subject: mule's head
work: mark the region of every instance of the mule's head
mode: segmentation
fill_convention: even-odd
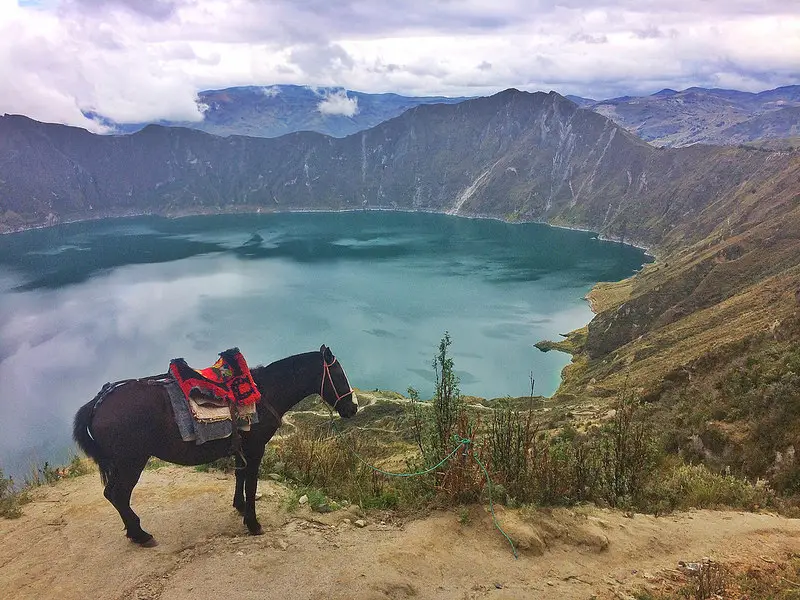
[[[348,418],[356,414],[358,407],[356,395],[349,382],[342,366],[328,347],[323,344],[320,349],[323,367],[322,381],[320,394],[325,402],[334,408],[341,417]]]

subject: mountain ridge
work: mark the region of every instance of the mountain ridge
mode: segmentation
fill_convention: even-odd
[[[648,96],[625,96],[583,104],[585,108],[601,113],[648,142],[658,146],[681,147],[697,143],[732,145],[764,138],[775,139],[791,137],[800,129],[800,113],[791,110],[800,106],[800,85],[791,85],[755,93],[724,89],[692,87],[679,91],[665,89]]]
[[[507,91],[453,105],[418,106],[369,130],[338,139],[311,132],[298,132],[277,138],[219,137],[195,130],[151,125],[132,135],[98,136],[66,126],[41,124],[23,117],[1,117],[0,126],[5,143],[0,142],[0,207],[5,215],[0,221],[5,230],[91,216],[95,210],[111,214],[131,214],[136,209],[162,214],[223,208],[262,210],[310,209],[327,210],[386,208],[435,211],[472,216],[494,216],[508,220],[530,220],[589,228],[607,236],[649,246],[660,243],[677,211],[691,210],[703,199],[681,181],[695,168],[713,168],[721,183],[741,181],[744,171],[758,171],[762,162],[785,160],[780,153],[767,154],[755,148],[724,149],[702,146],[680,150],[655,149],[600,115],[583,109],[556,93]],[[750,163],[739,173],[728,162]],[[663,193],[663,185],[672,186],[669,200]],[[709,185],[696,182],[700,191]]]
[[[600,100],[571,95],[565,96],[580,106],[603,114],[638,136],[658,146],[680,147],[696,143],[734,145],[764,138],[779,139],[793,136],[800,127],[797,112],[786,109],[800,106],[800,86],[790,85],[759,92],[745,92],[731,89],[692,87],[680,91],[666,88],[649,95],[639,96],[628,95]],[[195,121],[156,121],[159,125],[197,129],[222,136],[245,135],[253,137],[275,137],[296,131],[315,131],[336,137],[343,137],[375,126],[415,106],[436,103],[458,103],[471,98],[438,96],[416,97],[388,93],[372,94],[336,87],[324,88],[320,87],[276,84],[268,86],[243,86],[198,92],[197,103],[203,119]],[[149,123],[121,124],[89,110],[83,114],[109,133],[134,133]]]
[[[336,87],[321,87],[277,84],[269,86],[242,86],[199,91],[196,102],[204,117],[198,121],[159,121],[152,124],[196,129],[224,137],[231,135],[247,135],[253,137],[276,137],[297,131],[314,131],[335,137],[343,137],[374,126],[397,115],[414,106],[435,103],[459,103],[467,97],[423,96],[416,97],[390,93],[373,94]],[[111,133],[135,133],[151,123],[119,123],[93,112],[86,112],[86,116]]]

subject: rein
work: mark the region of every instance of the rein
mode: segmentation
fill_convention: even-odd
[[[338,360],[335,356],[334,359],[330,364],[325,361],[323,356],[323,373],[320,391],[320,396],[324,401],[324,396],[323,394],[326,380],[330,381],[330,384],[336,397],[336,399],[332,406],[335,409],[339,401],[343,398],[354,393],[345,374],[345,378],[348,383],[348,391],[340,395],[337,390],[331,374],[330,369]],[[341,367],[344,374],[344,369],[340,366]]]

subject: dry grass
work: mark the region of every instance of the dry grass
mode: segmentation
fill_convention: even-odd
[[[651,589],[640,590],[633,596],[639,600],[705,600],[725,598],[748,600],[800,600],[800,554],[787,554],[783,560],[763,560],[755,564],[721,563],[707,559],[694,563],[686,563],[677,571],[673,571],[659,584]]]
[[[594,313],[600,313],[618,306],[630,299],[633,295],[634,287],[634,278],[628,278],[618,282],[598,282],[586,296]]]

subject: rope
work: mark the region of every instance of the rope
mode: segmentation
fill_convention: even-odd
[[[407,473],[399,473],[387,472],[372,465],[368,462],[345,441],[342,434],[337,427],[331,410],[330,414],[331,418],[330,423],[337,439],[364,465],[375,472],[392,477],[415,477],[431,473],[446,463],[464,447],[466,455],[473,440],[467,438],[463,438],[454,434],[452,440],[458,444],[447,456],[434,466],[422,471]],[[472,451],[470,454],[480,467],[486,479],[488,491],[490,511],[494,525],[506,539],[511,547],[514,558],[518,560],[518,553],[513,542],[499,524],[494,509],[492,495],[493,490],[491,480],[487,470],[482,462]]]
[[[518,558],[518,554],[513,542],[499,524],[497,520],[493,506],[493,497],[492,483],[487,470],[481,460],[472,452],[472,456],[482,470],[486,478],[489,494],[489,503],[490,511],[494,525],[506,539],[510,545],[515,558],[516,560]]]

